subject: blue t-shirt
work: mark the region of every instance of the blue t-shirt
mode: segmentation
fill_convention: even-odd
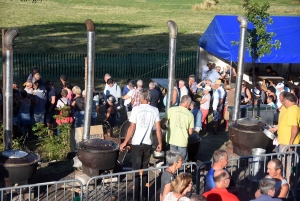
[[[36,92],[34,96],[34,99],[38,101],[38,105],[35,105],[34,103],[33,111],[34,109],[34,113],[44,113],[45,111],[45,106],[47,98],[46,90],[42,90],[38,89],[37,91],[36,89]]]
[[[125,87],[124,85],[122,92],[122,96],[125,96],[130,90],[127,85]]]

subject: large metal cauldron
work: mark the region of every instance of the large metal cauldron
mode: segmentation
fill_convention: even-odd
[[[85,141],[79,142],[78,147],[78,151],[77,155],[82,164],[83,173],[87,174],[89,176],[98,176],[100,173],[100,171],[107,170],[112,170],[114,167],[118,157],[119,149],[119,145],[116,143],[112,141],[99,139],[97,138],[93,138],[95,139],[90,139]]]
[[[232,142],[233,148],[233,152],[241,156],[246,156],[251,155],[251,150],[254,148],[259,148],[266,149],[267,145],[268,145],[269,139],[263,132],[264,128],[265,128],[266,124],[254,118],[243,118],[239,119],[230,125],[228,130],[229,132],[229,138]]]
[[[5,186],[10,186],[16,183],[25,182],[34,174],[37,168],[38,162],[40,161],[40,157],[33,153],[17,150],[7,150],[0,153],[0,178],[5,180]]]

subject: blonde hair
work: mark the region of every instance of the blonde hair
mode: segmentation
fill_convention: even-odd
[[[189,185],[192,181],[192,175],[189,173],[180,173],[171,183],[172,190],[177,193],[178,193],[182,194],[184,191]]]
[[[80,87],[76,86],[75,85],[72,89],[73,94],[77,95],[81,95],[81,91]]]

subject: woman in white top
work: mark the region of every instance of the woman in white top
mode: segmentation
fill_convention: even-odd
[[[202,113],[202,130],[206,130],[207,128],[207,122],[208,124],[207,118],[209,111],[211,97],[210,93],[211,89],[211,87],[207,86],[206,85],[203,89],[204,94],[200,102],[200,109]]]
[[[124,105],[126,109],[126,111],[127,113],[129,109],[128,109],[131,103],[131,99],[133,92],[135,88],[135,84],[134,80],[130,80],[128,83],[127,87],[128,87],[130,91],[128,92],[127,93],[127,94],[123,96],[124,101]]]
[[[163,201],[189,201],[191,200],[187,197],[186,196],[187,193],[191,191],[193,183],[192,180],[192,175],[189,173],[180,173],[171,183],[171,187],[173,191],[168,193],[165,197]]]

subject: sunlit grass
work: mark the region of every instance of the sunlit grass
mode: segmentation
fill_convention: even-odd
[[[0,19],[0,27],[4,28],[17,27],[20,31],[20,35],[16,40],[16,52],[29,53],[82,53],[86,52],[86,29],[84,23],[86,19],[91,19],[95,22],[97,39],[96,44],[96,52],[146,52],[150,51],[161,52],[168,52],[168,29],[166,26],[167,21],[171,19],[177,23],[178,27],[177,51],[195,51],[197,47],[197,40],[206,29],[213,18],[216,14],[233,15],[239,15],[243,14],[242,1],[236,0],[223,0],[216,6],[209,8],[198,8],[202,1],[200,0],[191,0],[187,1],[181,0],[153,0],[149,1],[141,0],[67,0],[45,0],[36,3],[26,2],[22,2],[18,0],[0,0],[0,9],[2,16]],[[272,0],[270,11],[271,15],[299,15],[300,11],[300,1],[276,0]]]

